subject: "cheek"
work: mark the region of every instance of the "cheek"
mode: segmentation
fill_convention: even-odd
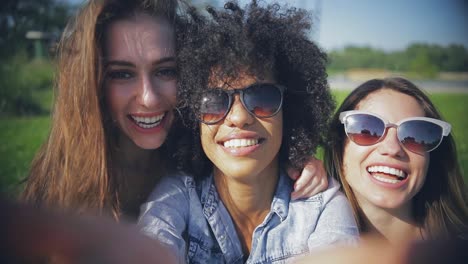
[[[341,172],[344,177],[344,179],[348,180],[349,176],[348,178],[349,166],[348,167],[349,162],[348,158],[349,156],[345,147],[343,154],[343,156]]]
[[[361,173],[361,165],[364,160],[366,155],[363,152],[363,147],[355,145],[347,140],[345,143],[343,150],[343,158],[342,173],[344,177],[348,182],[352,182],[356,178],[360,177]]]
[[[278,145],[278,152],[282,143],[283,131],[283,116],[282,111],[275,116],[273,121],[271,131],[273,139],[274,139],[275,145]]]
[[[349,166],[347,165],[351,162],[350,159],[352,156],[352,149],[351,151],[348,142],[345,142],[345,145],[343,149],[343,155],[342,168],[342,172],[346,179],[348,174],[347,172],[349,171]]]
[[[108,110],[113,119],[115,119],[118,114],[119,107],[121,99],[122,96],[120,96],[118,90],[111,86],[107,86],[106,88],[105,86],[105,94],[106,98],[105,98],[107,105]]]
[[[430,156],[427,152],[424,157],[419,157],[419,160],[415,161],[417,162],[416,167],[415,169],[418,170],[420,179],[419,184],[422,186],[426,180],[427,175],[430,162]]]
[[[423,168],[425,176],[427,173],[430,162],[430,154],[428,153],[427,152],[424,159],[424,163]]]
[[[164,96],[170,105],[175,106],[177,102],[177,84],[175,80],[171,81],[169,81],[165,83],[160,92],[164,94]]]
[[[134,86],[130,85],[124,85],[110,84],[106,86],[106,94],[105,92],[107,104],[108,103],[112,108],[121,108],[128,104],[129,104],[133,97],[134,91]]]
[[[207,156],[210,156],[210,153],[213,153],[214,148],[216,143],[215,140],[215,135],[217,130],[217,126],[213,125],[200,124],[200,130],[201,144],[203,149]]]

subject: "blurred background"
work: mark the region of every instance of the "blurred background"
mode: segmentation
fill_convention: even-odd
[[[454,136],[457,144],[459,159],[467,182],[468,174],[468,120],[465,116],[468,112],[468,0],[406,0],[383,1],[359,0],[293,0],[295,1],[276,1],[294,7],[307,9],[312,12],[313,26],[309,35],[329,56],[328,70],[330,85],[338,103],[354,88],[367,79],[398,75],[409,78],[429,94],[448,121],[452,123]],[[84,0],[2,0],[0,7],[0,191],[15,195],[21,188],[21,182],[27,174],[29,165],[35,153],[48,134],[53,97],[54,63],[55,46],[68,18],[76,12]],[[193,4],[202,9],[206,4],[221,7],[225,1],[209,0],[192,0]],[[269,3],[274,1],[264,0],[258,2]],[[241,4],[249,2],[241,0]]]

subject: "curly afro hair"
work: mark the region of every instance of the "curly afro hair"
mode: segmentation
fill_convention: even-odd
[[[242,72],[262,78],[269,71],[278,83],[288,88],[285,94],[283,109],[283,138],[279,156],[281,164],[288,163],[297,168],[302,168],[306,160],[315,153],[317,146],[322,142],[327,126],[327,122],[335,106],[329,89],[325,67],[327,62],[326,55],[308,37],[308,31],[311,27],[310,14],[305,10],[280,6],[276,4],[261,6],[255,0],[242,9],[236,2],[227,2],[222,10],[216,10],[211,7],[206,7],[207,15],[203,15],[193,8],[188,10],[186,16],[182,17],[176,29],[179,72],[180,76],[178,93],[179,109],[185,116],[183,123],[192,129],[191,150],[186,163],[178,168],[193,172],[197,175],[207,173],[211,168],[211,164],[204,154],[200,144],[199,123],[197,119],[201,94],[208,89],[209,79],[216,68],[216,78],[234,80]]]

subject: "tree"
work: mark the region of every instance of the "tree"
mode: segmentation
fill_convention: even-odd
[[[67,19],[72,11],[71,7],[66,1],[50,0],[2,0],[2,4],[0,7],[0,58],[7,58],[26,48],[28,43],[25,37],[27,31],[32,30],[52,32],[58,35],[64,27]]]
[[[45,60],[29,61],[26,55],[27,47],[32,44],[31,41],[26,39],[26,32],[32,30],[53,33],[58,37],[64,27],[69,15],[74,11],[66,1],[52,0],[2,0],[0,7],[0,56],[1,60],[0,69],[0,116],[14,114],[40,114],[44,112],[39,103],[35,101],[32,95],[38,89],[50,88],[52,81],[52,67],[49,60]]]
[[[465,72],[468,71],[468,52],[466,48],[464,47],[465,46],[452,44],[445,49],[446,58],[445,60],[441,62],[441,68],[445,71]]]
[[[468,51],[464,46],[452,44],[446,47],[432,44],[418,43],[409,45],[404,51],[385,52],[370,47],[348,46],[341,50],[334,50],[329,53],[330,61],[329,70],[334,71],[344,71],[353,68],[361,68],[370,69],[374,68],[391,70],[401,72],[409,72],[421,77],[435,77],[439,71],[460,72],[464,72],[468,71]]]

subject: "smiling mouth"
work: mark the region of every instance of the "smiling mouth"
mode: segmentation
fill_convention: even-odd
[[[260,144],[262,141],[262,139],[253,139],[249,138],[251,139],[234,139],[228,140],[222,143],[225,148],[237,148],[248,147]]]
[[[129,118],[138,126],[142,128],[147,129],[153,128],[159,125],[166,114],[167,113],[163,113],[159,115],[145,117],[132,115],[129,115]]]
[[[390,167],[384,166],[371,166],[367,168],[368,173],[370,173],[373,178],[381,182],[389,183],[394,184],[398,183],[406,179],[408,175],[407,173],[402,170]]]

